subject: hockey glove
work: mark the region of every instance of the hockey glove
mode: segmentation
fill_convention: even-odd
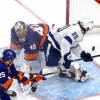
[[[85,53],[87,52],[83,51],[81,53],[81,55],[80,55],[84,62],[85,61],[86,62],[93,61],[93,59],[90,53]]]
[[[30,75],[30,80],[35,82],[39,82],[39,81],[47,79],[44,77],[44,76],[38,73],[33,73],[35,74]]]

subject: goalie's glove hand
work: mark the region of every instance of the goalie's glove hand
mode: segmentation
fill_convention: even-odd
[[[36,82],[43,80],[46,80],[46,78],[42,75],[38,73],[35,73],[31,75],[30,80]]]
[[[93,61],[93,59],[90,53],[85,53],[87,52],[83,51],[81,53],[81,55],[80,55],[84,62],[85,61],[86,62]]]

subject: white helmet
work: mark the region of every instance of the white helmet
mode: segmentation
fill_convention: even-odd
[[[17,21],[14,26],[15,31],[17,36],[19,37],[17,38],[22,38],[26,36],[27,34],[27,25],[22,21]]]
[[[79,21],[78,23],[84,33],[86,33],[88,31],[93,29],[94,23],[95,22],[91,21],[83,20],[84,21]]]

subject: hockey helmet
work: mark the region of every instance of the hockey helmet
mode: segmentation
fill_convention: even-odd
[[[82,20],[84,21],[80,21],[78,22],[80,27],[85,34],[86,32],[93,29],[94,22],[92,21]]]
[[[14,26],[15,31],[17,36],[19,37],[17,38],[22,38],[26,36],[27,34],[27,25],[22,21],[17,21]]]
[[[16,53],[11,49],[5,49],[3,52],[3,58],[6,60],[14,60],[16,57]]]

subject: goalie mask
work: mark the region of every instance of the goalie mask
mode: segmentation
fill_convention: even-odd
[[[87,21],[85,21],[81,22],[83,21],[78,21],[78,23],[82,31],[83,34],[84,32],[84,34],[88,31],[93,29],[94,22],[92,21],[85,22]]]
[[[18,38],[22,38],[26,37],[27,33],[27,26],[23,21],[19,21],[17,22],[16,22],[14,27],[16,34],[18,37]]]

